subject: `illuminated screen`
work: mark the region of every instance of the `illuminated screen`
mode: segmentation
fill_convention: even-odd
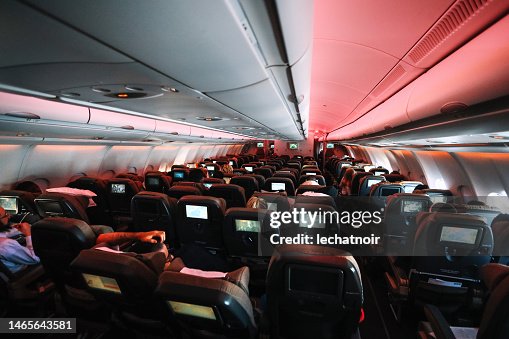
[[[371,187],[371,186],[376,184],[382,181],[381,179],[368,179],[367,182],[367,187]]]
[[[417,185],[418,184],[410,185],[405,184],[404,186],[403,184],[403,189],[404,193],[412,193]]]
[[[289,143],[288,146],[288,148],[294,150],[294,149],[298,149],[298,143]]]
[[[233,161],[229,161],[229,165],[232,166],[234,166],[234,162]]]
[[[334,148],[334,144],[332,143],[327,143],[326,147],[327,149],[331,149]]]
[[[275,191],[278,190],[285,190],[285,183],[271,183],[271,190]]]
[[[192,163],[193,164],[187,164],[187,167],[190,168],[196,168],[196,164]]]
[[[12,214],[18,214],[17,199],[16,197],[1,197],[0,200],[0,206],[3,207],[6,212]]]
[[[451,242],[474,245],[475,244],[479,230],[477,229],[456,227],[450,226],[443,226],[441,231],[440,240],[442,242]]]
[[[400,189],[398,188],[382,188],[381,187],[380,196],[389,196],[395,194],[400,193]]]
[[[218,162],[215,160],[212,161],[214,165],[215,164]]]
[[[306,172],[305,175],[317,175],[317,173],[315,172]]]
[[[336,296],[341,294],[342,275],[342,271],[338,269],[314,267],[308,267],[297,265],[290,265],[287,274],[287,285],[289,290],[295,292],[300,292],[325,295]]]
[[[272,143],[270,146],[271,149],[274,149],[275,147],[274,143],[273,145]]]
[[[264,143],[263,142],[259,142],[258,144],[257,142],[257,147],[259,148],[263,148],[264,147]]]
[[[351,167],[352,165],[351,164],[343,163],[342,165],[341,163],[341,168],[347,167]]]
[[[314,220],[314,223],[312,223],[312,220],[308,217],[303,217],[299,222],[299,227],[306,228],[321,229],[325,229],[326,227],[326,223],[320,223],[318,218]],[[307,216],[305,213],[304,216]]]
[[[278,171],[278,173],[291,173],[291,171],[287,170],[280,170],[282,171]]]
[[[183,179],[184,177],[184,172],[180,171],[175,172],[173,173],[173,177],[176,179]]]
[[[402,212],[407,213],[416,213],[424,210],[426,205],[426,201],[420,201],[404,200],[402,206]]]
[[[159,178],[157,177],[147,177],[146,180],[146,184],[148,185],[155,186],[159,185]]]
[[[376,176],[380,176],[386,173],[384,172],[386,171],[374,171],[374,175]]]
[[[206,169],[209,171],[214,171],[215,169],[215,167],[213,166],[206,166]]]
[[[91,288],[112,292],[120,294],[121,292],[120,288],[116,280],[112,278],[94,275],[83,273],[83,276],[88,286]]]
[[[251,172],[253,172],[253,167],[251,166],[246,166],[244,167],[246,171]]]
[[[191,205],[186,205],[186,216],[189,218],[204,219],[208,219],[207,207],[205,206]]]
[[[113,183],[111,186],[111,193],[120,194],[124,194],[126,192],[126,188],[125,184],[117,184]]]
[[[256,220],[246,220],[236,219],[235,222],[236,231],[239,232],[252,232],[259,233],[260,231],[260,221]]]
[[[213,320],[217,320],[215,315],[212,307],[205,306],[186,303],[174,301],[168,301],[168,302],[174,313],[182,315]]]
[[[376,166],[368,165],[364,166],[363,165],[364,171],[368,172],[372,169],[376,168]]]
[[[203,185],[207,188],[209,189],[212,185],[212,183],[204,183]]]
[[[448,197],[447,196],[435,195],[429,195],[430,199],[432,202],[433,203],[446,203],[448,199]]]

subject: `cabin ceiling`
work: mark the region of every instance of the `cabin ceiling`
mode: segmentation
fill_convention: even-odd
[[[149,1],[127,0],[0,0],[0,90],[17,93],[29,90],[49,95],[51,100],[110,110],[188,125],[196,125],[250,138],[295,140],[332,133],[333,140],[353,139],[440,113],[440,107],[449,101],[475,104],[492,98],[485,88],[478,96],[463,92],[428,104],[430,84],[442,81],[440,74],[432,79],[430,72],[507,14],[509,2],[502,0],[396,0],[392,1],[300,0],[275,0],[263,1],[241,0],[153,0]],[[460,63],[475,71],[477,64],[469,65],[468,57]],[[501,91],[493,91],[493,95],[507,95],[509,86]],[[117,97],[119,93],[139,97],[124,99]],[[407,111],[413,102],[417,113]],[[502,74],[493,67],[492,74]]]

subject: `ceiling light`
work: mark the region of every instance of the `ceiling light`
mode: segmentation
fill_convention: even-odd
[[[104,88],[92,88],[92,91],[99,93],[110,93],[111,91],[111,90]]]
[[[62,96],[67,97],[79,97],[80,95],[79,93],[71,92],[64,92],[59,94]]]
[[[130,86],[124,86],[126,90],[132,91],[135,92],[142,92],[143,90],[142,88]]]
[[[147,94],[143,92],[119,92],[121,93],[116,93],[106,94],[105,96],[114,98],[123,99],[131,99],[145,97]]]
[[[31,134],[29,133],[23,132],[19,132],[15,135],[18,137],[23,137],[28,136]]]
[[[210,122],[215,121],[220,121],[224,119],[220,117],[196,117],[197,120]]]
[[[166,86],[161,86],[161,90],[165,92],[170,92],[177,93],[180,91],[176,89],[177,88]]]

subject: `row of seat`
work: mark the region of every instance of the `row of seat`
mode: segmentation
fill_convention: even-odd
[[[146,333],[178,336],[183,332],[190,336],[217,336],[239,338],[256,338],[259,331],[275,337],[308,338],[315,335],[325,338],[349,338],[356,333],[361,314],[363,296],[360,272],[356,262],[348,253],[335,249],[329,249],[313,246],[284,246],[277,248],[271,259],[266,280],[266,302],[260,322],[251,303],[248,286],[249,270],[246,266],[225,274],[212,273],[216,278],[204,277],[202,273],[187,269],[178,259],[171,263],[168,270],[164,271],[166,257],[159,247],[148,249],[144,247],[138,253],[92,248],[95,238],[93,230],[84,222],[74,219],[53,217],[42,220],[33,225],[32,235],[35,250],[47,272],[54,278],[66,305],[78,312],[80,307],[88,306],[85,311],[95,306],[95,320],[100,315],[109,320],[100,311],[104,303],[113,310],[114,318],[128,328]],[[83,302],[84,295],[94,297]],[[82,312],[76,316],[84,317]]]

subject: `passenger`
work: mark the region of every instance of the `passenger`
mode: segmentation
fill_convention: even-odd
[[[329,172],[325,172],[324,174],[325,184],[326,182],[326,187],[319,190],[317,192],[326,194],[332,197],[336,197],[338,194],[338,190],[334,185],[334,178]]]
[[[317,176],[310,176],[300,185],[319,185],[318,180],[316,177]]]
[[[220,169],[223,174],[229,174],[233,173],[233,168],[229,163],[225,163],[227,164],[222,165]]]
[[[9,221],[10,215],[0,206],[0,259],[5,266],[13,273],[19,272],[28,265],[34,265],[39,264],[40,260],[34,251],[31,236],[31,224],[24,222],[14,224]],[[138,240],[142,242],[155,243],[164,242],[166,234],[162,231],[152,231],[148,232],[118,232],[104,233],[99,235],[96,240],[96,244],[105,243],[113,245],[121,243],[130,240]],[[26,246],[21,245],[18,241],[10,238],[23,235]]]
[[[341,196],[342,195],[351,195],[351,187],[353,178],[355,173],[356,173],[354,169],[352,168],[348,168],[345,173],[340,183]]]
[[[14,224],[9,221],[10,215],[6,212],[4,208],[0,207],[0,259],[5,266],[13,273],[17,273],[23,269],[28,265],[37,265],[40,261],[33,249],[31,238],[31,225],[25,222],[18,223]],[[10,238],[22,235],[24,236],[25,246],[21,245],[18,241]]]
[[[207,171],[203,167],[199,167],[197,168],[191,169],[189,173],[188,180],[193,182],[197,182],[198,183],[203,181],[203,179],[207,177]]]
[[[246,206],[247,208],[266,209],[268,208],[267,202],[262,198],[256,197],[257,196],[253,196],[247,201]]]

